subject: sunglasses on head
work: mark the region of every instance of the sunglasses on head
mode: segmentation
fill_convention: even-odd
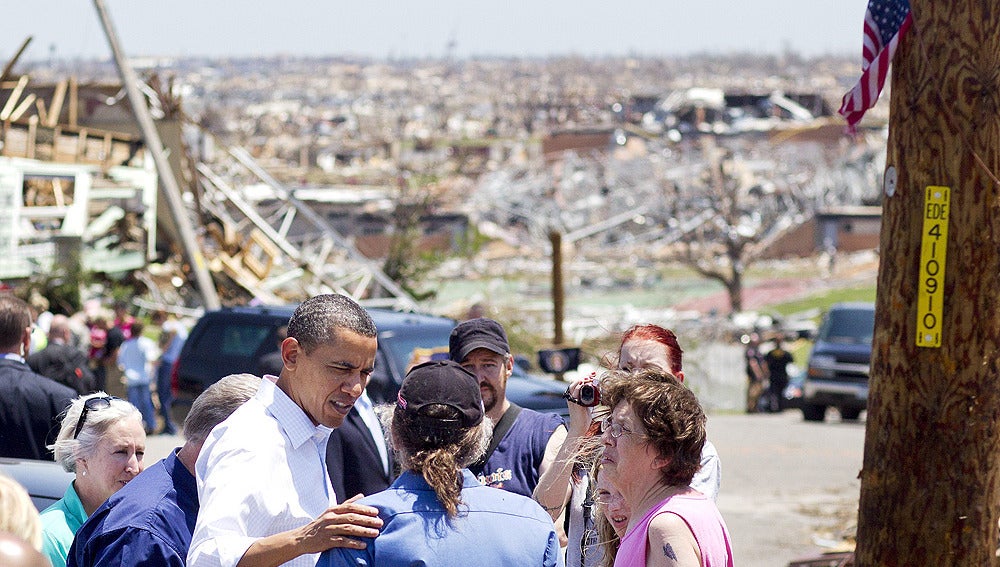
[[[84,402],[84,406],[75,428],[73,439],[77,439],[85,422],[87,414],[91,411],[97,411],[101,409],[105,409],[111,406],[113,400],[121,399],[114,396],[105,396],[101,397],[95,397],[89,398]]]

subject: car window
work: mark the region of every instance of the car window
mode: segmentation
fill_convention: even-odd
[[[369,378],[369,382],[366,390],[374,403],[382,403],[394,400],[396,390],[398,387],[392,377],[392,372],[381,344],[377,352],[374,369]]]
[[[255,355],[263,343],[270,335],[271,327],[251,324],[244,324],[230,323],[222,327],[220,335],[213,333],[207,333],[206,336],[212,337],[217,342],[220,354],[224,356],[230,356],[251,357]]]
[[[820,338],[828,342],[846,344],[867,344],[872,342],[874,325],[874,310],[855,309],[830,310],[825,324],[820,333]]]

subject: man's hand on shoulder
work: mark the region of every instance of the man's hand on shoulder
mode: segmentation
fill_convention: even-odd
[[[374,507],[357,504],[358,495],[340,504],[329,508],[314,521],[302,528],[302,543],[308,548],[306,553],[318,553],[334,547],[341,547],[357,549],[363,549],[367,546],[357,538],[373,538],[377,536],[383,523],[378,516],[378,510]]]
[[[241,567],[268,567],[281,565],[303,555],[319,553],[335,547],[362,549],[366,547],[365,543],[356,538],[372,538],[377,536],[382,523],[376,508],[354,503],[361,495],[329,508],[315,520],[300,528],[261,538],[252,543],[237,565]]]

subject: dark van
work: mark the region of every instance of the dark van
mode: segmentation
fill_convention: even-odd
[[[816,341],[810,354],[806,376],[803,385],[802,410],[805,421],[824,421],[827,407],[837,407],[843,420],[856,420],[867,407],[870,365],[874,324],[874,303],[839,303],[832,306],[825,315],[819,329]]]

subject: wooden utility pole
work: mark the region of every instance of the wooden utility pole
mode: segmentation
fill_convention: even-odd
[[[551,229],[548,234],[552,253],[551,259],[552,263],[551,281],[553,308],[553,345],[558,348],[562,346],[564,341],[563,328],[565,295],[562,270],[562,233],[556,229]]]
[[[1000,531],[1000,317],[1000,70],[1000,4],[975,0],[910,0],[914,22],[896,54],[893,65],[890,132],[887,159],[870,397],[861,485],[856,561],[858,566],[996,566]]]

